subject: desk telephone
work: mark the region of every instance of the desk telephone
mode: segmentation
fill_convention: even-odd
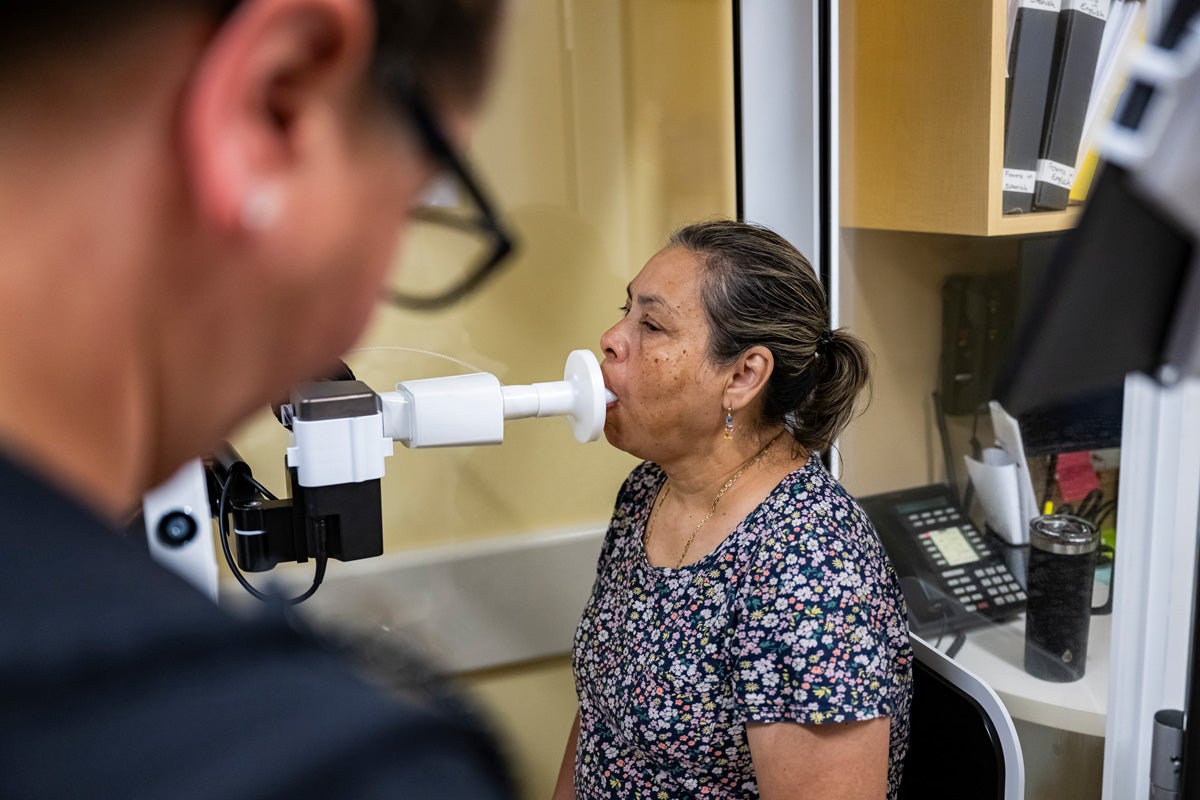
[[[908,609],[910,629],[918,635],[940,635],[1010,617],[1024,610],[1026,598],[1024,589],[1005,563],[998,549],[1001,545],[991,545],[960,509],[954,492],[946,485],[931,485],[858,499],[874,525],[899,576]]]

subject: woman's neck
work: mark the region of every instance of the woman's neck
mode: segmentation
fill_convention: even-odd
[[[712,503],[713,496],[737,474],[739,482],[749,483],[764,474],[781,477],[803,461],[794,452],[794,442],[783,427],[765,430],[756,436],[717,441],[715,446],[673,461],[659,464],[667,476],[673,494],[687,505],[706,506]]]

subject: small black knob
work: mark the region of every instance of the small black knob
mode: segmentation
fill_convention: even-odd
[[[160,542],[170,547],[181,547],[192,539],[197,534],[197,525],[194,519],[190,514],[177,510],[164,515],[160,520],[157,526],[157,535]]]

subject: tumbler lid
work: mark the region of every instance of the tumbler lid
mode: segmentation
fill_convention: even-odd
[[[1098,533],[1095,527],[1085,519],[1065,514],[1039,516],[1030,521],[1030,542],[1032,547],[1055,554],[1078,555],[1089,553],[1097,549],[1099,541]]]

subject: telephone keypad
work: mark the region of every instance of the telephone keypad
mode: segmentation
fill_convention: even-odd
[[[989,619],[1007,619],[1023,610],[1026,600],[1025,594],[1005,565],[1000,545],[984,535],[958,507],[958,500],[952,487],[937,485],[903,490],[859,499],[871,519],[897,570],[908,602],[910,628],[919,635],[934,633],[941,634],[978,625]]]
[[[981,611],[992,608],[996,614],[1004,611],[1004,607],[1025,602],[1026,595],[1005,566],[987,562],[995,559],[993,549],[985,542],[974,525],[953,508],[944,508],[905,515],[906,522],[916,533],[923,550],[942,575],[956,600],[968,611]],[[934,539],[934,535],[955,528],[974,552],[976,565],[946,570],[949,563]]]

